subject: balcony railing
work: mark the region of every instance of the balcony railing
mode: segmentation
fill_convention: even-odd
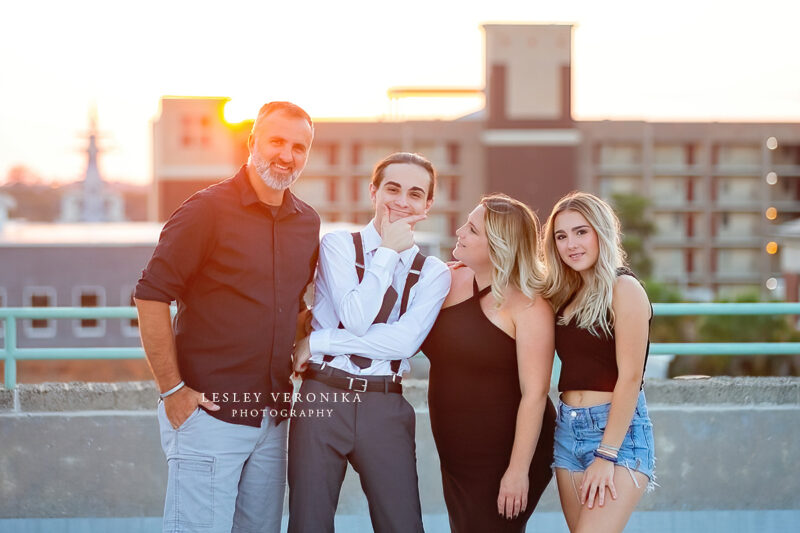
[[[4,384],[7,389],[16,388],[16,361],[23,360],[104,359],[135,359],[144,357],[144,351],[141,347],[63,348],[21,348],[17,346],[17,320],[22,319],[130,319],[138,317],[134,307],[69,307],[27,308],[0,308],[0,321],[4,321],[4,346],[0,353],[0,358],[5,361]],[[652,343],[649,352],[655,355],[671,354],[678,355],[777,355],[800,354],[800,342],[732,342],[728,343]],[[800,303],[653,303],[654,316],[745,315],[800,315]]]

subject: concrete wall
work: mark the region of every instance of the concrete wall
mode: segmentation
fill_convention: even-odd
[[[155,409],[157,394],[151,381],[108,384],[88,383],[21,385],[14,391],[0,390],[0,518],[135,517],[159,516],[162,512],[166,467],[159,441]],[[649,381],[646,390],[656,438],[658,489],[644,498],[638,510],[661,511],[800,509],[800,482],[797,475],[796,457],[800,436],[800,378],[716,378],[700,381]],[[438,462],[429,427],[425,380],[408,380],[405,394],[417,410],[418,462],[423,508],[425,514],[444,514]],[[339,509],[341,514],[366,514],[367,508],[355,476],[349,470]],[[538,509],[545,511],[559,511],[557,496],[552,483]]]

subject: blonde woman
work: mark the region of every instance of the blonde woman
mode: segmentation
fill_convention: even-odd
[[[562,363],[559,385],[560,397],[556,426],[554,464],[561,503],[571,533],[621,532],[642,495],[654,478],[653,434],[642,388],[644,370],[649,349],[649,324],[652,312],[646,293],[639,282],[625,266],[625,256],[621,246],[619,221],[609,205],[591,194],[574,192],[559,200],[547,221],[544,240],[546,275],[544,294],[556,312],[555,346]]]
[[[458,240],[453,255],[463,266],[453,269],[451,288],[441,311],[421,350],[430,358],[429,405],[432,429],[440,459],[445,500],[453,533],[522,532],[541,495],[552,476],[551,468],[555,410],[547,395],[554,353],[552,308],[538,293],[542,280],[537,219],[527,206],[505,195],[494,195],[483,198],[457,233]]]

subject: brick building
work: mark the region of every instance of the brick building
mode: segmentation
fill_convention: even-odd
[[[635,193],[651,200],[650,214],[658,232],[646,244],[657,279],[679,286],[691,297],[702,299],[756,288],[769,295],[767,280],[776,297],[784,294],[775,225],[800,216],[800,123],[730,123],[618,121],[575,121],[571,110],[571,25],[518,25],[484,24],[485,40],[485,108],[455,120],[376,120],[371,122],[317,121],[314,145],[306,171],[292,190],[316,207],[325,221],[366,222],[372,214],[367,185],[372,166],[388,153],[399,150],[419,152],[433,160],[441,176],[432,213],[419,228],[442,235],[442,256],[447,256],[454,232],[483,193],[501,191],[526,201],[544,218],[557,197],[578,187],[609,199],[613,193]],[[233,174],[247,158],[246,140],[251,123],[227,124],[222,113],[227,99],[164,97],[154,127],[152,219],[163,221],[192,192]]]

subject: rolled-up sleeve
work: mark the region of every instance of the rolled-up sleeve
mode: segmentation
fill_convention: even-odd
[[[197,272],[214,246],[214,211],[212,203],[204,198],[201,192],[190,198],[175,211],[163,228],[153,254],[135,288],[134,295],[135,299],[158,301],[168,303],[179,298],[193,275]]]
[[[415,354],[431,329],[450,288],[451,277],[449,269],[439,260],[429,257],[422,271],[419,281],[411,290],[412,295],[406,313],[395,322],[388,324],[372,324],[364,335],[358,336],[345,329],[326,328],[312,332],[310,338],[310,350],[313,355],[329,354],[333,355],[354,354],[377,360],[409,358]]]

